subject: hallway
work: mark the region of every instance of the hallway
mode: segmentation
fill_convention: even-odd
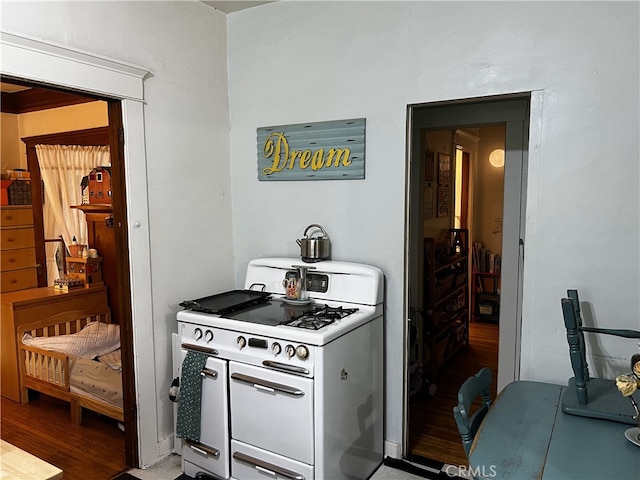
[[[467,461],[453,415],[453,406],[457,404],[457,391],[461,384],[470,376],[475,374],[481,368],[486,366],[492,369],[493,377],[491,396],[495,399],[496,391],[498,336],[498,324],[475,322],[471,322],[469,326],[470,342],[468,346],[459,351],[443,369],[439,378],[435,380],[438,392],[432,398],[423,390],[410,399],[409,413],[410,431],[408,450],[410,454],[441,461],[453,465],[466,465]]]

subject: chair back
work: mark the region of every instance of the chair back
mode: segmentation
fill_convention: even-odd
[[[586,359],[586,352],[585,341],[583,332],[582,328],[583,326],[581,314],[581,309],[578,295],[578,291],[574,289],[570,289],[566,291],[568,296],[572,301],[576,323],[578,331],[578,337],[580,344],[581,353],[583,365],[583,373],[585,381],[589,381],[589,374],[588,365]],[[566,326],[566,319],[565,324]]]
[[[582,322],[579,299],[577,290],[567,290],[568,298],[561,299],[562,309],[569,347],[570,359],[574,377],[575,390],[578,403],[584,405],[589,404],[588,391],[587,387],[590,379],[589,371],[586,359],[586,345],[584,337],[584,332],[588,332],[635,339],[640,338],[640,331],[619,329],[610,329],[591,327],[585,327]]]
[[[492,378],[492,374],[490,368],[484,367],[475,375],[467,379],[461,386],[458,392],[458,405],[453,407],[453,413],[461,438],[465,453],[468,458],[471,445],[481,423],[489,409],[491,402],[490,389]],[[481,404],[471,415],[471,408],[475,400],[481,397]]]
[[[582,329],[581,318],[579,315],[579,303],[576,290],[569,290],[572,294],[571,298],[565,298],[561,299],[562,310],[565,324],[567,340],[569,345],[569,352],[572,369],[574,373],[576,394],[579,404],[588,404],[588,397],[586,383],[589,379],[588,366],[586,360],[586,348]]]

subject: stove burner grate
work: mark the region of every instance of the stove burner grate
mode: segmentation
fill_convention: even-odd
[[[342,306],[338,307],[330,307],[326,305],[316,307],[312,310],[296,316],[289,320],[282,323],[282,325],[313,330],[317,330],[333,323],[337,320],[345,317],[357,311],[357,308],[344,309]]]

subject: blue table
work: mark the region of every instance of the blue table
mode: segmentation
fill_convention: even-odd
[[[471,473],[477,478],[491,480],[525,480],[529,479],[556,480],[569,479],[592,480],[640,480],[640,447],[634,445],[626,439],[624,433],[630,426],[621,423],[566,414],[561,411],[561,396],[566,387],[545,383],[526,381],[517,381],[508,385],[498,396],[487,414],[472,444],[469,457]]]

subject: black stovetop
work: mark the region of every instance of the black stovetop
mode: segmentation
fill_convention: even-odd
[[[311,303],[306,305],[295,305],[287,304],[279,300],[270,300],[260,305],[244,309],[225,316],[227,318],[259,324],[277,326],[282,325],[313,330],[317,330],[357,311],[357,308],[348,309],[340,307],[330,307],[324,304]]]

